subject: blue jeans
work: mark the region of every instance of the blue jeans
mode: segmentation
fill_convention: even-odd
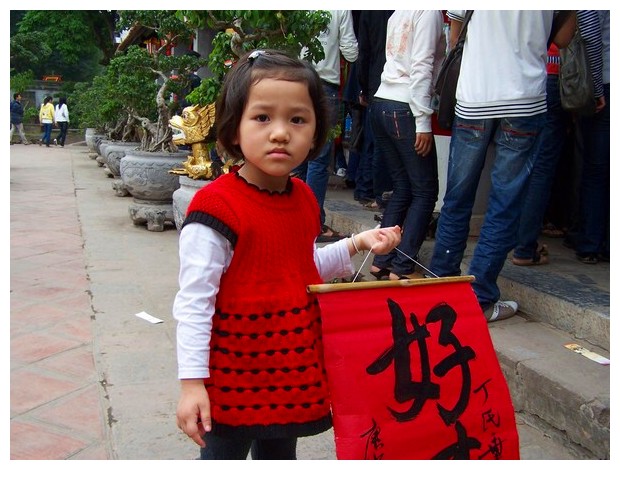
[[[200,449],[200,460],[245,460],[250,450],[253,460],[296,460],[296,452],[297,438],[271,439],[234,439],[217,436],[211,433],[208,433],[203,437],[206,443],[206,447]]]
[[[610,249],[610,235],[609,231],[610,219],[610,84],[604,84],[604,91],[606,102],[605,108],[591,117],[584,117],[579,120],[583,138],[583,162],[581,179],[579,221],[579,228],[574,243],[576,254],[581,255],[601,254],[609,257]]]
[[[327,142],[317,157],[307,162],[305,162],[292,172],[307,183],[314,193],[320,208],[320,215],[321,225],[325,224],[325,212],[323,207],[326,195],[329,177],[329,170],[334,153],[334,140]],[[339,95],[337,86],[323,82],[323,86],[328,102],[329,128],[334,128],[337,124],[340,105]]]
[[[535,257],[538,247],[538,238],[542,228],[545,214],[551,195],[557,165],[562,153],[567,136],[567,130],[571,120],[570,114],[563,109],[560,102],[559,79],[558,75],[547,75],[547,112],[544,124],[534,148],[533,169],[529,178],[527,190],[522,206],[519,228],[517,245],[514,251],[514,256],[523,259],[531,259]]]
[[[532,152],[545,119],[545,113],[534,116],[471,120],[456,117],[453,125],[450,146],[446,191],[436,233],[436,241],[429,269],[439,276],[455,276],[461,273],[460,266],[467,243],[471,215],[482,170],[484,165],[488,147],[492,141],[495,145],[495,158],[491,176],[491,184],[486,213],[468,273],[474,276],[473,288],[483,309],[498,301],[500,296],[497,280],[508,253],[515,247],[521,211],[521,204],[533,163]]]
[[[43,123],[42,125],[44,129],[43,134],[41,140],[44,143],[48,146],[49,146],[51,139],[51,135],[53,124],[51,123]]]
[[[363,140],[359,154],[359,160],[355,174],[355,182],[354,199],[359,200],[370,199],[374,198],[373,191],[372,161],[374,141],[370,124],[370,111],[368,106],[361,111],[364,124]]]
[[[376,255],[373,264],[380,268],[389,268],[397,275],[411,274],[415,268],[415,263],[409,257],[416,259],[421,245],[425,239],[427,230],[438,195],[438,175],[436,151],[434,145],[430,153],[425,157],[419,156],[414,149],[416,134],[415,119],[407,103],[375,98],[371,113],[372,128],[375,141],[375,152],[385,161],[393,186],[393,194],[385,209],[381,226],[385,227],[398,225],[404,228],[399,248],[404,254],[395,250],[385,255]]]

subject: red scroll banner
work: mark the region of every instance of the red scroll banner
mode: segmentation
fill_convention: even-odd
[[[519,441],[510,394],[495,353],[486,322],[470,284],[473,277],[465,277],[308,286],[310,291],[317,293],[321,309],[326,366],[332,398],[337,459],[519,459]]]

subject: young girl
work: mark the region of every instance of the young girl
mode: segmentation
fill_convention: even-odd
[[[305,286],[354,273],[350,257],[363,249],[385,254],[399,244],[400,228],[396,227],[366,231],[318,249],[314,243],[321,230],[317,200],[306,184],[288,174],[323,146],[327,133],[324,99],[320,78],[309,64],[272,50],[258,50],[242,57],[227,75],[216,108],[217,139],[230,155],[245,161],[239,170],[223,175],[196,193],[188,208],[179,243],[180,261],[179,290],[174,303],[174,315],[178,322],[177,345],[181,394],[177,409],[177,425],[201,447],[201,459],[245,459],[251,448],[254,459],[295,459],[297,437],[317,434],[331,428],[330,405],[322,353],[320,310],[316,299]]]

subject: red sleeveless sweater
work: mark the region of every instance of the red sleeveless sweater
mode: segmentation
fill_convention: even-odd
[[[320,313],[316,297],[306,291],[307,284],[322,283],[313,258],[314,241],[320,230],[319,209],[313,192],[300,180],[291,178],[285,193],[273,193],[258,189],[234,172],[220,177],[197,192],[188,208],[185,223],[200,222],[220,232],[231,242],[234,252],[232,262],[222,278],[216,300],[210,349],[210,377],[206,382],[210,399],[214,434],[258,438],[274,438],[312,435],[328,429],[331,425],[327,381],[323,363]]]

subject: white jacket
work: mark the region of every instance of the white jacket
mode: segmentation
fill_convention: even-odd
[[[68,109],[66,104],[61,105],[63,106],[56,105],[55,110],[55,122],[69,122],[69,114]]]
[[[408,103],[415,118],[417,134],[431,132],[431,115],[433,111],[431,107],[432,90],[446,51],[446,41],[443,30],[444,20],[440,10],[396,10],[389,18],[387,26],[386,51],[386,60],[381,77],[381,83],[374,97]]]
[[[358,43],[354,32],[351,12],[348,10],[330,10],[331,15],[331,19],[326,29],[318,35],[324,50],[325,58],[314,65],[315,69],[321,79],[328,82],[336,85],[340,85],[340,56],[341,52],[347,62],[356,62],[358,55]]]

